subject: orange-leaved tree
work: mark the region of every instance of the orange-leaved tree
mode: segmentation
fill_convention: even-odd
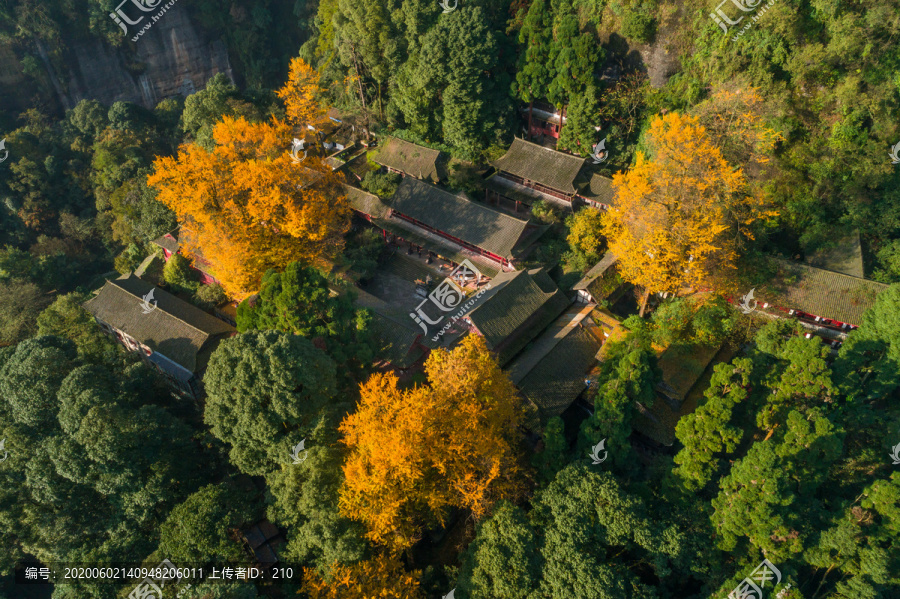
[[[188,234],[184,236],[185,252],[190,256],[202,255],[230,297],[241,300],[256,288],[262,275],[269,269],[280,270],[294,260],[324,267],[340,253],[349,223],[349,207],[337,177],[321,159],[311,156],[296,164],[287,151],[291,137],[289,125],[275,119],[270,123],[251,123],[242,118],[225,117],[213,129],[214,146],[211,152],[195,144],[181,145],[178,157],[158,157],[147,183],[158,190],[157,199],[174,211]]]
[[[301,58],[297,57],[291,60],[288,79],[283,87],[276,91],[277,96],[285,103],[287,119],[294,126],[305,126],[310,125],[318,129],[327,121],[325,106],[321,100],[324,91],[320,86],[320,76],[318,72]]]
[[[635,166],[628,171],[614,175],[615,205],[604,215],[602,227],[610,249],[619,258],[618,269],[623,278],[651,292],[678,292],[686,288],[711,287],[724,290],[729,289],[741,240],[752,237],[751,225],[758,220],[773,217],[776,213],[768,208],[764,194],[750,186],[742,170],[727,163],[716,143],[695,117],[674,113],[652,119],[647,138],[651,158],[637,151]]]
[[[323,579],[313,567],[304,570],[303,592],[311,599],[423,599],[424,595],[420,589],[419,579],[420,571],[406,572],[399,560],[382,554],[368,560],[349,565],[334,564],[330,570],[328,580]]]
[[[358,410],[343,421],[340,428],[350,452],[343,468],[345,479],[340,495],[340,508],[344,515],[361,521],[367,526],[370,539],[394,552],[409,548],[420,536],[424,525],[442,524],[450,507],[468,508],[477,519],[486,515],[499,498],[514,498],[522,491],[521,468],[518,458],[520,402],[515,389],[479,335],[469,335],[455,350],[435,350],[424,365],[429,384],[409,390],[398,389],[395,375],[375,374],[362,386]]]

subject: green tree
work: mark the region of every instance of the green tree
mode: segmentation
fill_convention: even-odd
[[[864,314],[860,327],[852,332],[840,350],[839,358],[834,365],[835,377],[842,392],[849,396],[869,400],[885,397],[895,390],[900,382],[900,283],[891,286],[879,294],[873,307]]]
[[[350,295],[346,293],[333,297],[323,274],[317,269],[293,261],[282,274],[271,270],[264,275],[258,296],[242,301],[237,310],[237,327],[240,332],[255,330],[281,330],[303,336],[322,348],[341,366],[350,368],[354,374],[364,372],[374,361],[374,347],[369,314],[363,310],[357,310]]]
[[[163,277],[166,283],[174,293],[194,294],[200,286],[199,277],[196,271],[192,268],[189,260],[180,254],[176,253],[171,256],[167,261],[163,269]]]
[[[254,499],[239,491],[231,484],[225,482],[204,486],[173,508],[161,526],[159,551],[175,563],[205,564],[239,559],[244,554],[239,539],[241,527],[258,519],[260,507]]]
[[[211,151],[215,145],[212,136],[212,130],[215,124],[221,120],[223,116],[243,117],[252,122],[258,122],[265,119],[263,113],[251,103],[243,99],[237,88],[224,73],[217,73],[207,83],[204,89],[190,95],[185,99],[182,117],[182,126],[185,134],[201,146]]]
[[[571,465],[559,473],[554,481],[535,499],[532,515],[533,526],[542,531],[541,553],[543,558],[542,577],[539,587],[539,597],[570,597],[578,599],[624,599],[628,597],[650,598],[654,596],[653,590],[641,583],[617,556],[626,551],[652,563],[656,555],[666,555],[675,549],[674,537],[665,541],[648,518],[643,502],[624,491],[609,472],[595,472],[584,465]],[[658,523],[655,527],[662,528],[664,523]]]
[[[102,333],[91,315],[84,310],[83,303],[89,299],[89,295],[75,292],[57,297],[52,304],[43,311],[37,318],[38,336],[52,335],[66,338],[74,342],[77,348],[79,357],[88,362],[98,362],[111,360],[117,353],[117,346]]]
[[[36,320],[43,309],[51,302],[51,298],[44,294],[37,285],[26,280],[17,279],[6,281],[0,281],[0,343],[12,344],[22,340],[34,334],[37,330]]]
[[[529,103],[529,126],[531,122],[534,101],[547,97],[548,84],[552,76],[550,64],[550,51],[552,40],[552,13],[549,8],[547,0],[533,0],[529,7],[519,34],[518,42],[524,47],[520,54],[516,77],[516,89],[518,98]]]
[[[672,472],[681,479],[687,490],[694,491],[704,488],[718,473],[721,461],[717,454],[734,453],[743,436],[743,431],[731,422],[734,409],[748,398],[753,367],[751,359],[737,358],[730,364],[716,364],[709,386],[704,393],[706,400],[692,413],[681,418],[676,427],[676,435],[683,447],[673,460],[679,466]]]
[[[343,479],[341,468],[342,453],[336,446],[336,437],[332,422],[323,422],[306,438],[306,457],[301,464],[287,466],[266,477],[271,499],[267,514],[270,520],[287,529],[287,544],[281,552],[282,559],[313,564],[323,570],[336,563],[349,564],[364,558],[366,549],[365,530],[360,523],[341,516],[338,507],[338,490]]]
[[[597,91],[593,84],[589,83],[584,90],[573,98],[569,106],[566,125],[561,130],[557,148],[563,150],[568,150],[580,156],[588,156],[592,153],[597,137],[596,126],[600,124],[598,116],[599,109]]]
[[[578,19],[569,0],[559,0],[554,3],[554,36],[550,47],[549,60],[552,70],[553,77],[547,88],[547,98],[558,107],[565,110],[569,104],[585,92],[586,87],[593,78],[594,65],[603,61],[605,52],[588,33],[580,33]]]
[[[766,404],[757,416],[757,424],[762,429],[771,430],[784,419],[786,412],[792,409],[802,409],[830,401],[834,388],[831,378],[831,370],[827,362],[828,348],[816,338],[807,339],[801,336],[794,336],[786,342],[783,349],[784,367],[777,382],[770,383],[772,394],[766,398]]]
[[[815,492],[826,481],[829,468],[840,455],[842,444],[840,433],[820,410],[814,408],[805,415],[793,410],[788,415],[784,430],[772,439],[755,442],[744,458],[734,464],[730,474],[722,479],[718,496],[711,501],[715,511],[711,519],[717,530],[719,546],[726,551],[733,551],[740,539],[745,539],[775,563],[782,562],[803,551],[821,523],[822,505]]]
[[[632,421],[638,410],[637,402],[649,408],[655,402],[655,386],[660,377],[655,356],[641,332],[631,332],[623,341],[610,341],[598,376],[593,415],[582,423],[579,436],[579,455],[585,455],[589,448],[605,438],[607,442],[605,446],[611,453],[612,463],[620,467],[633,461],[632,450],[628,439],[632,430]]]
[[[115,560],[139,561],[153,550],[160,524],[169,508],[198,486],[203,476],[218,475],[218,464],[197,449],[191,438],[195,432],[169,411],[170,394],[154,372],[139,363],[79,365],[75,343],[66,339],[46,335],[25,341],[14,348],[6,348],[0,355],[0,413],[3,423],[0,438],[5,439],[9,456],[0,469],[0,488],[4,489],[0,509],[0,522],[14,552],[29,553],[44,562],[63,561],[105,564]],[[82,589],[73,596],[95,596]]]
[[[291,451],[315,426],[317,421],[325,416],[321,412],[336,391],[336,368],[334,362],[305,338],[295,334],[276,331],[251,331],[223,341],[212,355],[204,379],[207,398],[204,420],[215,437],[230,445],[230,461],[243,472],[253,475],[265,475],[291,463]]]
[[[464,6],[441,18],[422,39],[421,48],[404,66],[398,75],[393,98],[413,133],[427,142],[443,141],[458,150],[461,155],[471,159],[477,158],[483,149],[500,139],[501,133],[509,127],[512,107],[499,50],[501,46],[500,35],[491,29],[481,7]]]
[[[370,171],[365,174],[360,184],[362,188],[382,198],[389,198],[393,196],[402,177],[398,173]]]
[[[532,457],[532,464],[537,469],[538,477],[541,481],[546,483],[552,481],[555,477],[557,472],[567,465],[569,461],[569,446],[564,434],[564,421],[559,417],[554,415],[548,422],[542,434],[543,442],[543,450]]]
[[[540,555],[536,550],[538,546],[537,536],[532,529],[524,511],[503,500],[497,507],[492,517],[478,525],[475,539],[466,549],[457,587],[460,596],[472,599],[524,599],[530,596],[541,578]]]

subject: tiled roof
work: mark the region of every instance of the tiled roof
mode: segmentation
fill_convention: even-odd
[[[560,152],[517,138],[515,138],[507,153],[491,164],[497,169],[540,184],[567,194],[574,194],[578,191],[576,180],[585,163],[585,159]]]
[[[855,230],[848,234],[832,240],[832,244],[828,247],[819,250],[807,257],[806,261],[810,266],[861,278],[864,278],[864,266],[859,231]]]
[[[415,179],[404,178],[400,183],[396,192],[390,201],[390,206],[396,211],[430,227],[475,246],[507,259],[512,258],[514,247],[523,235],[528,222],[511,216]]]
[[[592,334],[583,328],[577,326],[559,331],[561,337],[554,346],[517,384],[520,390],[537,408],[536,420],[528,423],[529,428],[536,431],[543,427],[551,417],[558,416],[563,413],[586,387],[585,380],[589,372],[596,361],[595,356],[601,345]],[[546,335],[557,334],[553,328]]]
[[[127,276],[107,282],[97,295],[84,304],[84,308],[98,319],[121,331],[192,372],[196,372],[202,365],[198,360],[198,355],[210,339],[232,333],[236,330],[226,323],[204,312],[198,308],[132,275]],[[157,307],[145,315],[141,307],[142,300],[152,290]]]
[[[615,193],[612,184],[612,179],[597,174],[593,174],[586,189],[583,190],[579,195],[588,199],[610,206],[614,205]]]
[[[757,299],[788,309],[794,309],[825,318],[856,325],[861,323],[864,312],[873,305],[878,294],[889,286],[878,282],[813,267],[804,264],[778,259],[772,259],[778,270],[776,277],[756,292]]]
[[[343,185],[343,189],[347,195],[351,208],[356,211],[374,218],[388,218],[390,208],[376,195],[368,193],[358,188],[348,185]]]
[[[375,162],[417,178],[431,181],[435,183],[441,179],[440,170],[438,163],[440,152],[435,150],[414,144],[397,138],[389,137],[381,148],[376,151],[374,158]]]
[[[483,274],[489,277],[493,277],[500,272],[499,263],[486,257],[479,255],[437,235],[431,233],[411,223],[396,217],[384,219],[373,219],[372,223],[379,227],[427,250],[433,252],[440,257],[458,264],[467,259],[471,261]]]
[[[587,272],[583,278],[579,282],[574,285],[573,290],[577,290],[589,289],[594,282],[605,274],[609,268],[613,266],[618,258],[611,252],[606,252],[599,262]]]
[[[176,253],[180,247],[180,226],[174,230],[163,235],[158,238],[151,241],[151,243],[167,250],[172,253]]]
[[[710,346],[698,344],[682,344],[678,343],[670,346],[663,351],[658,360],[658,365],[662,375],[662,391],[679,402],[684,400],[690,390],[698,381],[709,364],[718,352],[721,345]]]
[[[538,269],[530,271],[517,271],[509,273],[501,273],[491,281],[492,288],[467,316],[484,337],[489,347],[497,352],[500,364],[504,365],[538,335],[566,309],[570,302],[545,273]]]

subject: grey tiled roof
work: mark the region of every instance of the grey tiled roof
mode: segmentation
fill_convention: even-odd
[[[383,146],[377,150],[374,156],[375,162],[417,178],[437,182],[442,178],[439,163],[440,151],[432,149],[405,141],[398,138],[388,137]]]
[[[533,430],[538,430],[544,426],[550,418],[562,414],[586,387],[585,380],[591,368],[596,362],[595,356],[600,348],[600,343],[586,330],[580,327],[573,327],[564,332],[563,336],[555,345],[517,384],[520,390],[537,408],[537,421],[532,421],[527,424]]]
[[[513,249],[524,233],[528,222],[497,211],[487,206],[450,193],[439,188],[411,178],[403,178],[389,204],[394,210],[419,222],[480,248],[507,259],[513,258]]]
[[[467,259],[474,263],[481,273],[489,277],[493,277],[500,272],[499,263],[485,257],[474,257],[473,252],[465,250],[450,241],[436,235],[431,235],[426,231],[416,225],[395,217],[384,219],[372,219],[373,224],[408,241],[436,254],[440,257],[458,264]]]
[[[163,235],[158,238],[151,241],[151,243],[167,250],[171,253],[176,253],[180,247],[180,227]]]
[[[97,295],[84,304],[84,308],[98,319],[121,331],[192,372],[196,372],[202,365],[197,356],[211,339],[232,334],[236,330],[226,323],[204,312],[198,308],[132,275],[127,276],[107,282]],[[141,307],[142,298],[152,290],[157,303],[155,309],[145,315]]]
[[[376,195],[368,193],[358,188],[344,184],[343,188],[348,198],[351,208],[356,211],[374,218],[388,218],[390,208]]]
[[[492,163],[495,168],[532,181],[567,194],[574,194],[578,191],[576,180],[585,163],[585,159],[560,152],[517,138],[515,138],[507,153],[502,157]]]
[[[492,288],[467,316],[484,337],[489,347],[497,352],[500,364],[504,365],[538,335],[566,309],[570,302],[541,270],[499,273],[491,282]]]
[[[610,206],[614,205],[615,193],[612,184],[612,179],[597,174],[593,174],[586,189],[583,190],[579,195],[588,199]]]
[[[776,277],[755,293],[760,302],[764,301],[788,309],[795,309],[825,318],[856,325],[861,323],[864,312],[874,305],[877,295],[889,286],[878,282],[813,267],[804,264],[778,259],[772,259],[778,270]]]
[[[860,238],[858,229],[848,234],[832,239],[832,243],[828,248],[823,248],[808,256],[806,261],[810,266],[861,278],[864,278],[864,265]]]

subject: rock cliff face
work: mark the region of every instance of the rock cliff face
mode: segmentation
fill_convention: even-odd
[[[184,96],[203,88],[210,78],[221,71],[234,80],[225,45],[221,40],[209,40],[190,19],[186,7],[176,3],[133,43],[131,39],[151,20],[147,17],[137,25],[129,26],[128,39],[125,43],[133,48],[133,53],[126,50],[113,48],[96,39],[84,39],[70,43],[67,59],[67,73],[58,73],[53,67],[42,44],[37,43],[37,51],[47,72],[51,89],[62,109],[71,109],[82,99],[96,99],[107,105],[120,100],[133,102],[151,108],[163,99],[179,94]]]

